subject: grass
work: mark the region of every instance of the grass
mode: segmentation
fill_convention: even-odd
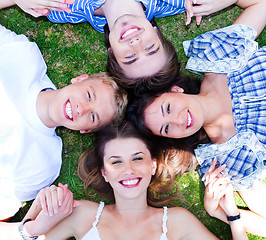
[[[48,66],[48,75],[58,88],[65,86],[70,83],[71,78],[86,73],[90,74],[105,70],[105,65],[107,57],[102,34],[94,30],[89,23],[83,23],[74,25],[70,24],[54,24],[50,22],[44,17],[38,18],[34,18],[23,12],[17,7],[12,7],[1,11],[0,18],[0,23],[7,28],[14,31],[18,34],[24,34],[32,41],[36,42],[40,49]],[[241,11],[238,7],[232,7],[206,18],[204,18],[200,26],[196,26],[195,19],[189,26],[185,26],[185,14],[157,19],[157,23],[169,40],[172,41],[177,51],[182,71],[184,70],[187,59],[184,54],[182,47],[183,41],[192,39],[202,33],[232,24]],[[63,160],[62,169],[59,177],[56,182],[67,183],[74,194],[75,199],[86,199],[82,184],[77,175],[77,160],[79,156],[84,150],[93,146],[93,134],[82,135],[76,132],[63,128],[57,128],[57,134],[63,138]],[[186,175],[179,180],[180,188],[180,192],[179,196],[175,201],[175,206],[182,206],[188,209],[194,214],[218,237],[225,240],[231,239],[230,230],[228,226],[220,221],[209,216],[204,209],[203,203],[204,187],[195,171]],[[20,220],[24,215],[30,205],[28,202],[16,216],[14,220]],[[260,46],[266,45],[266,29],[257,40]],[[100,197],[96,195],[88,200],[99,202]],[[256,236],[249,235],[249,239],[264,239]],[[241,202],[240,198],[236,196],[237,202]]]

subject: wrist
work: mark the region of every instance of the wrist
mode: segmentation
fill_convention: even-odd
[[[230,224],[231,223],[240,219],[240,213],[236,214],[238,215],[233,215],[227,216],[227,220]]]
[[[25,219],[19,224],[18,229],[18,230],[23,240],[34,240],[38,238],[37,236],[33,236],[29,235],[30,234],[26,231],[25,227],[26,223],[29,227],[29,224],[33,221],[30,219]]]

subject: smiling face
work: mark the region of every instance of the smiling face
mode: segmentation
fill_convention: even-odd
[[[151,76],[159,72],[166,63],[166,55],[160,40],[157,33],[157,28],[152,26],[150,22],[144,17],[137,16],[133,15],[124,15],[117,19],[112,29],[110,29],[109,39],[112,51],[118,63],[124,72],[127,77],[131,78],[135,78],[147,76]]]
[[[96,79],[88,79],[73,83],[61,89],[57,90],[57,94],[55,96],[49,109],[49,114],[51,118],[57,126],[63,126],[73,130],[80,130],[81,133],[88,132],[106,124],[110,122],[114,116],[117,108],[115,102],[114,92],[113,88],[109,85],[104,83],[100,80]]]
[[[106,181],[108,181],[112,187],[116,196],[129,199],[135,198],[141,196],[146,196],[147,189],[149,185],[151,180],[151,176],[155,174],[156,168],[156,161],[152,159],[149,151],[146,146],[144,142],[136,138],[118,138],[110,141],[106,143],[104,153],[104,167],[102,170],[102,174]]]
[[[158,97],[145,109],[144,114],[144,120],[145,124],[154,134],[171,138],[180,138],[187,137],[197,132],[203,125],[204,120],[203,109],[197,95],[190,95],[182,93],[173,92],[169,92],[163,94]]]

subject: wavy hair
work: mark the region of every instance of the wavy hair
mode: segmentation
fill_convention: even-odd
[[[168,193],[171,191],[173,186],[176,181],[176,173],[172,163],[170,163],[173,156],[170,157],[168,151],[161,151],[153,142],[142,136],[132,123],[128,122],[124,122],[118,126],[107,126],[96,133],[95,142],[95,146],[93,149],[85,151],[79,158],[78,171],[79,178],[84,182],[85,191],[88,195],[87,188],[92,188],[97,193],[103,195],[108,198],[114,198],[113,190],[110,184],[105,181],[101,173],[103,166],[104,150],[107,143],[113,139],[122,138],[137,138],[144,142],[148,149],[152,158],[157,158],[157,167],[155,175],[152,178],[147,191],[147,200],[149,205],[159,207],[157,206],[162,206],[170,201],[175,194],[176,193]],[[182,158],[182,152],[179,157],[179,152],[175,152],[175,158]]]

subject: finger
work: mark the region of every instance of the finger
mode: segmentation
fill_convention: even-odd
[[[214,199],[219,199],[225,194],[221,194],[227,186],[228,182],[224,177],[219,177],[221,178],[216,178],[211,185],[212,191],[213,191],[213,195]],[[221,197],[218,197],[219,196]]]
[[[58,204],[59,208],[62,204],[63,199],[64,195],[64,189],[59,187],[57,189],[57,194]]]
[[[65,3],[68,4],[74,4],[76,2],[73,0],[65,0]]]
[[[52,199],[52,205],[53,211],[56,215],[58,213],[59,203],[59,197],[61,202],[62,197],[63,199],[63,194],[64,190],[58,187],[55,187],[57,188],[53,188],[51,191]]]
[[[191,19],[193,15],[192,4],[191,0],[186,0],[185,4],[186,12],[187,19],[186,21],[186,25],[189,25],[191,23]]]
[[[50,187],[49,191],[47,191],[46,198],[48,210],[50,216],[53,216],[54,212],[54,206],[55,196],[57,195],[56,190],[56,185],[55,187],[54,185]]]
[[[43,211],[44,211],[45,215],[48,215],[48,210],[46,202],[46,189],[42,189],[38,195],[39,201],[40,204]]]
[[[197,25],[200,25],[202,18],[202,16],[196,16],[196,21]]]

